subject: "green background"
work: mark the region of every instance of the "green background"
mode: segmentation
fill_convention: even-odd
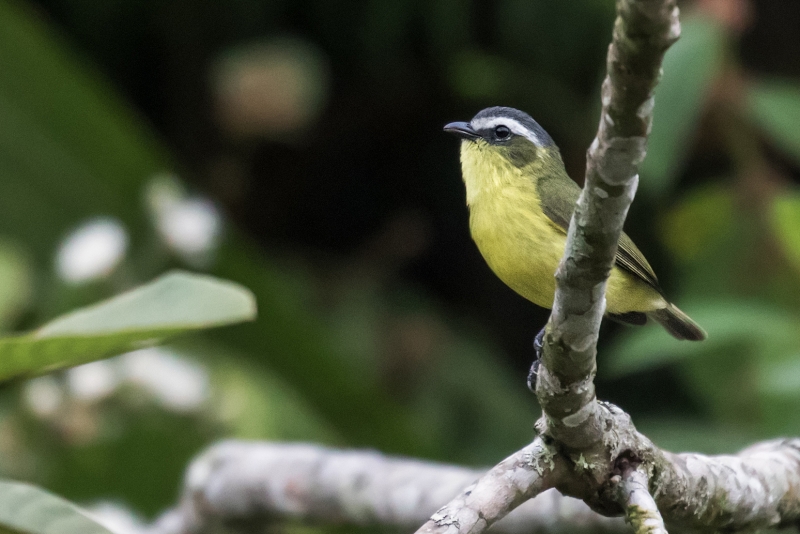
[[[192,456],[220,437],[312,441],[477,465],[490,464],[529,441],[539,409],[524,385],[533,337],[548,316],[495,279],[469,239],[456,142],[441,132],[443,123],[467,119],[487,105],[509,105],[529,111],[558,142],[570,174],[580,182],[596,124],[605,53],[613,21],[612,1],[268,1],[0,0],[0,326],[7,333],[34,329],[57,315],[128,289],[176,267],[207,273],[238,283],[254,292],[260,315],[252,323],[176,338],[165,351],[207,376],[208,398],[193,410],[171,410],[137,383],[122,382],[104,398],[87,400],[72,392],[69,372],[49,375],[47,384],[63,395],[56,411],[45,416],[30,407],[28,382],[5,382],[0,390],[0,471],[7,476],[33,482],[83,504],[111,498],[149,519],[175,502],[183,470]],[[758,438],[798,434],[800,415],[800,59],[800,10],[791,3],[743,1],[683,3],[683,37],[666,56],[649,151],[626,230],[649,257],[670,298],[708,330],[708,342],[677,343],[656,327],[634,329],[605,325],[598,360],[598,395],[629,410],[639,428],[666,449],[729,453]],[[99,216],[116,218],[128,233],[129,247],[120,265],[106,278],[82,285],[64,283],[53,266],[59,245],[74,228]],[[210,257],[198,262],[176,253],[160,235],[150,195],[159,184],[181,198],[210,198],[223,215],[222,236]]]

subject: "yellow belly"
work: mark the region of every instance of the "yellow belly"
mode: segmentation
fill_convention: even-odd
[[[471,205],[470,213],[470,228],[472,236],[488,265],[501,280],[522,296],[540,306],[552,309],[555,290],[555,272],[564,252],[566,235],[540,211],[534,211],[526,201],[530,203],[530,195],[521,201],[513,188],[503,188]],[[615,266],[612,270],[606,292],[607,312],[613,314],[635,311],[645,312],[664,308],[667,304],[658,292],[634,275]]]

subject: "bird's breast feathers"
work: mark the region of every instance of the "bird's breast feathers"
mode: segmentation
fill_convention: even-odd
[[[563,231],[547,218],[541,209],[531,209],[531,204],[540,202],[531,190],[522,190],[513,186],[498,186],[490,193],[484,190],[470,207],[470,228],[472,236],[485,260],[499,278],[521,295],[539,305],[547,307],[551,306],[555,289],[554,273],[564,252],[565,238]]]

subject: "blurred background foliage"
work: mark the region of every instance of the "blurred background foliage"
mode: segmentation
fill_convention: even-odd
[[[469,238],[456,142],[440,131],[444,122],[467,119],[486,105],[509,105],[529,111],[556,139],[572,177],[582,180],[586,149],[595,132],[605,55],[613,20],[613,1],[463,0],[332,1],[328,0],[205,0],[201,2],[126,0],[0,0],[0,329],[7,333],[33,328],[59,314],[130,288],[176,266],[233,280],[253,290],[260,306],[257,322],[181,338],[171,344],[1,387],[0,394],[0,473],[33,482],[79,502],[117,501],[147,520],[174,502],[185,465],[201,448],[221,437],[314,441],[479,465],[493,463],[530,439],[538,409],[524,385],[533,337],[548,316],[495,279]],[[683,2],[683,37],[666,56],[649,152],[626,229],[651,260],[668,294],[708,330],[705,344],[677,343],[657,328],[630,329],[607,324],[599,354],[598,395],[628,409],[639,428],[667,449],[731,452],[753,440],[800,430],[800,129],[800,4],[765,0],[698,0]]]

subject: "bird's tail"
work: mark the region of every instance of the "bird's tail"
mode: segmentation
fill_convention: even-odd
[[[701,341],[707,338],[707,333],[687,315],[679,309],[674,304],[670,304],[665,308],[648,313],[649,316],[660,324],[674,337],[681,340]]]

